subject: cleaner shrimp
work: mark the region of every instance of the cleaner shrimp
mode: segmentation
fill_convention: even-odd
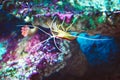
[[[69,38],[71,40],[76,38],[74,36],[70,36],[70,34],[65,32],[67,29],[68,31],[68,28],[66,29],[65,30],[63,26],[65,18],[62,23],[63,24],[58,25],[56,24],[58,23],[54,22],[56,17],[54,17],[54,18],[51,23],[52,24],[48,24],[51,26],[49,26],[51,34],[45,31],[39,27],[34,25],[26,25],[29,27],[37,28],[38,29],[50,37],[48,38],[33,46],[31,50],[34,49],[36,49],[37,46],[39,46],[44,43],[48,41],[53,38],[53,42],[54,42],[56,48],[61,52],[67,52],[65,51],[60,49],[57,44],[56,41],[56,39],[58,39],[62,41],[62,39],[60,38],[66,39],[68,42]],[[23,34],[25,33],[24,29],[25,28],[20,28],[24,30],[21,30],[21,33],[23,31],[22,35]],[[26,37],[28,36],[24,35],[22,36]],[[23,25],[17,25],[20,26],[25,26]],[[28,30],[27,28],[27,31],[28,32],[31,32],[29,31]],[[70,37],[71,38],[68,37],[69,35]],[[26,35],[27,34],[29,33],[26,33]],[[63,32],[63,30],[64,30],[64,31]],[[31,51],[30,52],[31,54]]]
[[[44,40],[32,47],[32,49],[34,49],[38,46],[48,41],[52,38],[53,38],[53,42],[54,42],[56,48],[61,52],[67,52],[59,48],[56,42],[56,39],[62,40],[63,39],[67,41],[71,41],[76,39],[77,38],[89,40],[93,40],[97,41],[104,40],[113,40],[111,39],[99,39],[89,38],[81,36],[75,35],[75,36],[70,34],[68,31],[69,31],[73,24],[73,23],[69,25],[71,26],[66,27],[68,28],[63,27],[64,21],[65,23],[65,17],[64,19],[60,25],[58,25],[55,21],[56,17],[54,17],[51,23],[51,24],[46,23],[50,26],[48,26],[50,29],[51,34],[45,31],[39,27],[34,25],[27,25],[30,27],[37,28],[38,29],[47,35],[50,36],[50,37],[45,40]],[[22,26],[24,25],[20,25],[18,26]],[[30,52],[31,54],[31,51]]]
[[[62,41],[62,39],[65,39],[67,41],[75,39],[75,37],[68,33],[67,30],[69,30],[69,28],[73,25],[69,25],[71,26],[65,29],[63,26],[65,19],[63,20],[62,24],[58,25],[57,24],[55,21],[55,18],[57,17],[54,17],[51,23],[52,24],[47,24],[51,26],[48,26],[50,29],[51,34],[45,31],[39,27],[33,25],[33,27],[37,28],[41,31],[48,35],[49,37],[50,35],[50,37],[43,41],[39,43],[34,46],[33,47],[32,49],[36,48],[39,44],[40,45],[45,42],[51,39],[52,38],[53,38],[53,42],[54,42],[56,48],[61,52],[67,52],[59,48],[56,42],[56,39],[58,39]]]

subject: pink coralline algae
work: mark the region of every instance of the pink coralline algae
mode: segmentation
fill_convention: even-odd
[[[58,17],[62,20],[64,20],[64,18],[66,18],[65,22],[66,20],[67,24],[68,22],[69,24],[72,19],[73,14],[69,12],[65,13],[66,14],[62,13],[57,13]]]

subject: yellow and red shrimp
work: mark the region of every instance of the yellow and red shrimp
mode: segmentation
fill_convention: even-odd
[[[49,27],[53,36],[57,38],[60,38],[65,39],[71,41],[75,39],[76,39],[76,37],[70,34],[68,31],[72,26],[72,24],[66,28],[64,27],[63,26],[65,19],[64,17],[64,19],[62,23],[63,24],[58,25],[55,21],[54,23],[55,18],[54,18],[51,24],[47,24],[50,25]]]
[[[65,19],[63,21],[61,25],[60,23],[60,25],[55,22],[55,17],[52,22],[49,24],[48,25],[49,29],[50,27],[51,34],[46,32],[47,31],[42,30],[41,28],[34,25],[26,25],[21,28],[22,35],[25,37],[31,34],[34,34],[38,28],[40,30],[51,37],[49,37],[49,38],[45,40],[40,43],[35,45],[33,48],[37,45],[39,45],[52,38],[53,38],[55,45],[59,51],[60,50],[62,52],[66,52],[63,50],[61,50],[56,43],[56,38],[61,39],[62,39],[66,40],[71,41],[77,38],[76,37],[76,36],[71,35],[68,31],[72,26],[72,24],[66,28],[64,27],[63,26]],[[35,29],[36,30],[32,32],[30,28],[30,26],[34,27]]]

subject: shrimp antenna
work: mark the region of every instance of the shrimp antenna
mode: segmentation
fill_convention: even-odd
[[[64,32],[65,30],[64,28],[63,25],[65,22],[66,17],[65,16],[62,22],[58,27],[59,30],[60,26]]]
[[[71,25],[70,23],[70,27],[69,25],[66,29],[67,32],[69,30],[78,18],[79,16],[78,15],[74,18],[76,19],[73,19]]]
[[[51,39],[51,37],[50,37],[46,39],[37,44],[33,46],[29,53],[31,53],[33,49],[38,49],[36,47],[41,45],[43,43]]]
[[[40,28],[36,26],[32,26],[36,28],[37,28],[44,33],[50,36],[53,36],[51,35],[47,32]]]
[[[52,31],[53,26],[52,28],[54,22],[56,18],[56,16],[55,16],[52,21],[50,25],[50,29],[52,33],[53,29]]]
[[[56,47],[59,51],[63,52],[58,46],[55,39],[57,38],[53,37],[53,40]]]
[[[53,28],[52,27],[54,22],[56,18],[56,15],[53,19],[51,24],[50,27],[51,32],[53,36],[52,35],[54,43],[57,49],[62,52],[62,51],[58,46],[55,39],[56,39],[54,33],[51,31],[55,31],[51,29]],[[54,27],[58,29],[60,28],[57,28],[56,22],[54,26]],[[62,25],[63,25],[65,18],[62,23]]]
[[[77,38],[89,40],[97,41],[104,40],[104,41],[107,40],[105,41],[109,40],[113,40],[111,39],[96,39],[88,38],[80,36],[76,36]]]
[[[74,23],[71,23],[73,24],[69,24],[71,25],[67,27],[65,31],[67,31],[71,28]]]
[[[37,28],[44,33],[50,36],[53,36],[51,35],[42,29],[34,25],[27,25],[31,27]],[[25,26],[23,25],[16,25],[19,26]]]

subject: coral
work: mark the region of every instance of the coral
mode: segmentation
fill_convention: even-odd
[[[63,72],[68,74],[80,76],[83,75],[86,69],[86,65],[84,68],[80,66],[86,63],[85,57],[90,65],[94,66],[103,64],[111,63],[110,60],[113,60],[115,55],[120,52],[119,47],[120,49],[119,41],[120,39],[116,40],[115,37],[119,38],[120,36],[119,20],[120,16],[119,17],[120,11],[120,4],[118,0],[2,0],[0,3],[2,3],[2,8],[0,5],[0,27],[1,25],[0,34],[0,80],[36,80],[34,79],[41,80],[45,77],[51,75],[51,74],[60,70],[65,67]],[[79,46],[80,51],[76,48],[74,53],[71,53],[76,46],[77,45],[70,46],[70,41],[76,40]],[[78,55],[82,53],[86,55],[84,56]],[[81,58],[83,58],[83,62],[81,65]],[[3,40],[8,42],[4,44]],[[81,67],[84,70],[81,73]],[[117,42],[115,42],[118,41],[118,45]]]
[[[35,21],[35,17],[42,19],[41,16],[43,16],[47,18],[51,18],[57,15],[60,21],[64,19],[66,16],[66,18],[65,22],[69,24],[69,23],[73,23],[75,24],[73,28],[71,28],[71,31],[74,31],[81,32],[81,30],[85,30],[85,31],[89,30],[93,29],[92,30],[97,28],[99,24],[101,24],[105,23],[108,19],[112,17],[110,14],[115,14],[119,8],[119,1],[117,0],[105,0],[100,1],[98,0],[85,0],[87,1],[81,0],[75,0],[77,1],[71,0],[53,0],[47,1],[49,0],[39,1],[41,0],[25,1],[21,0],[11,1],[11,0],[9,1],[5,0],[7,1],[3,2],[3,10],[4,8],[8,8],[14,5],[10,12],[9,10],[8,12],[23,20],[28,23],[29,22],[33,24],[36,24],[34,23],[38,22],[40,26],[46,27],[45,23],[42,22],[45,20],[41,20]],[[4,10],[7,11],[6,9]],[[75,17],[78,16],[80,17]]]
[[[72,13],[67,13],[65,14],[59,13],[56,14],[59,16],[59,19],[64,20],[64,18],[66,18],[66,22],[69,23],[70,23],[73,15]]]
[[[54,40],[49,35],[45,35],[45,33],[39,32],[41,33],[37,33],[29,37],[25,37],[22,39],[18,39],[20,40],[16,42],[18,43],[13,44],[13,45],[17,44],[17,46],[14,46],[10,48],[10,53],[8,50],[5,56],[4,54],[4,58],[0,64],[2,64],[1,68],[0,69],[1,73],[0,78],[3,79],[14,79],[18,80],[20,79],[24,80],[28,80],[33,77],[33,74],[38,74],[40,79],[42,79],[43,76],[48,76],[54,72],[58,71],[64,67],[65,66],[65,62],[64,59],[68,56],[66,55],[70,55],[68,42],[66,41],[62,41],[58,39],[55,39],[55,43]],[[63,50],[63,52],[59,51],[58,49],[59,48]],[[58,48],[56,48],[56,46],[57,45]],[[54,44],[56,43],[56,45]],[[11,45],[10,43],[9,45]],[[5,64],[4,62],[5,60]],[[64,47],[65,46],[67,47]]]
[[[0,44],[0,61],[2,59],[2,55],[6,53],[7,49],[6,50],[5,44],[6,43],[2,42]]]

